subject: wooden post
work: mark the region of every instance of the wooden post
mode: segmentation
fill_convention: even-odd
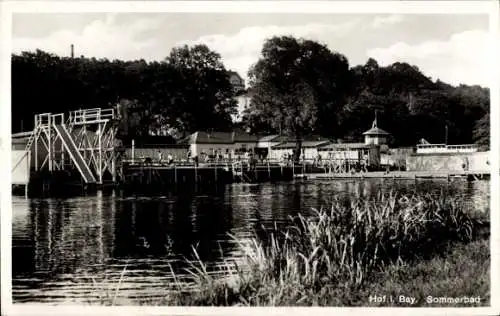
[[[98,157],[98,168],[99,184],[102,184],[103,178],[103,170],[102,151],[102,136],[103,128],[102,124],[99,124],[98,129],[98,144],[99,148]]]
[[[35,135],[32,146],[34,145],[35,157],[35,171],[38,171],[38,143],[37,128],[38,128],[35,124],[35,128],[33,132],[35,133]]]
[[[271,180],[271,171],[269,161],[267,162],[268,172],[269,180]]]
[[[116,183],[117,178],[116,175],[116,158],[114,153],[113,152],[113,156],[111,160],[111,165],[112,181],[114,183]]]
[[[195,165],[195,169],[194,167],[195,173],[195,183],[199,182],[198,181],[198,172],[196,164]]]
[[[135,157],[135,141],[136,140],[132,139],[132,150],[131,154],[132,164],[134,163]]]
[[[216,164],[214,172],[215,176],[215,181],[217,184],[217,171],[218,167]]]
[[[52,166],[53,149],[52,136],[52,119],[50,115],[49,117],[48,136],[48,159],[49,171],[53,171]]]
[[[177,186],[177,169],[175,163],[174,165],[174,181]]]

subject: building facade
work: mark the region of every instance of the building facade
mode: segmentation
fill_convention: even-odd
[[[249,153],[253,153],[258,144],[258,137],[256,136],[243,133],[231,132],[210,132],[198,131],[189,136],[185,143],[189,144],[189,149],[191,157],[198,156],[201,158],[201,156],[212,158],[218,158],[222,157],[227,159],[245,156],[247,152]]]
[[[269,155],[269,159],[282,160],[287,157],[292,157],[296,146],[296,142],[285,142],[271,147],[271,150]],[[318,148],[329,143],[329,140],[321,140],[317,141],[303,141],[301,147],[302,147],[301,160],[315,160],[318,156]]]
[[[331,143],[329,144],[318,148],[319,153],[323,161],[328,161],[343,162],[351,164],[360,164],[370,166],[380,166],[380,146],[375,144],[355,143]]]
[[[388,139],[390,135],[389,133],[382,129],[378,127],[377,121],[376,117],[372,125],[372,128],[362,134],[365,136],[365,144],[368,145],[376,145],[380,146],[380,151],[385,153],[389,150],[388,143]]]
[[[233,88],[236,93],[240,93],[245,91],[245,82],[244,80],[237,72],[233,71],[229,71],[228,74],[229,76],[229,80]]]

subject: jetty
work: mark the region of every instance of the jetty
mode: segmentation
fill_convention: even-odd
[[[293,167],[270,162],[251,165],[241,161],[234,161],[236,162],[194,164],[186,163],[158,164],[141,163],[125,164],[124,169],[125,187],[148,187],[155,186],[182,187],[189,186],[225,184],[238,182],[251,183],[281,181],[288,181],[293,180]]]

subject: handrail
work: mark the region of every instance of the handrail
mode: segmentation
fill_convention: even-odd
[[[115,118],[115,113],[114,109],[108,109],[94,108],[92,109],[83,109],[72,111],[70,113],[70,120],[73,124],[78,123],[92,123],[97,121],[108,120]]]
[[[475,148],[478,146],[474,144],[459,144],[455,145],[437,144],[419,144],[418,146],[417,144],[417,148],[423,149],[430,148]]]

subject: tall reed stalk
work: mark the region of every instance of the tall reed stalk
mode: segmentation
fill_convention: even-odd
[[[305,305],[318,304],[321,297],[330,295],[330,302],[335,302],[335,296],[352,294],[377,272],[389,264],[403,264],[417,258],[428,257],[442,245],[452,241],[469,241],[473,239],[480,221],[471,216],[464,208],[461,198],[426,195],[402,195],[390,193],[380,194],[373,198],[348,201],[335,199],[330,207],[316,210],[309,216],[299,215],[291,218],[291,226],[281,230],[276,228],[268,232],[267,238],[240,239],[232,237],[243,253],[243,261],[236,263],[227,263],[228,268],[220,272],[223,278],[210,275],[198,256],[189,270],[193,276],[199,290],[193,294],[176,297],[177,303],[195,305]]]

